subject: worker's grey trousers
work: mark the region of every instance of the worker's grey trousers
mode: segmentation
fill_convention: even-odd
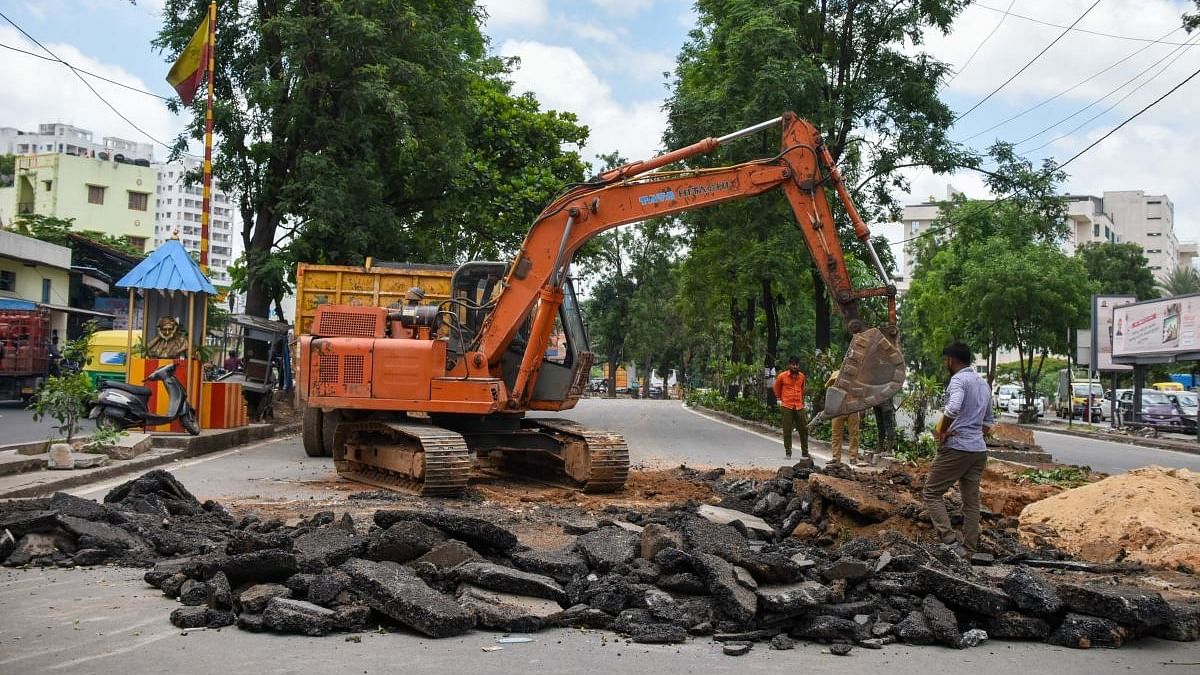
[[[946,544],[961,543],[970,552],[974,553],[979,543],[981,502],[980,487],[983,472],[987,462],[987,452],[969,452],[946,447],[941,447],[929,470],[922,493],[926,511],[936,530],[941,541]],[[961,535],[953,529],[943,496],[957,481],[959,485],[962,503],[963,522]]]

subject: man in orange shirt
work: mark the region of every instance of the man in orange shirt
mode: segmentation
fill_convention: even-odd
[[[799,431],[800,440],[803,457],[809,457],[807,423],[805,409],[805,393],[806,375],[800,371],[800,359],[793,355],[789,360],[789,368],[776,377],[773,387],[775,395],[781,406],[784,448],[787,457],[792,457],[792,434],[793,428]]]

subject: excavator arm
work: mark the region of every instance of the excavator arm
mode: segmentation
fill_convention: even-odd
[[[780,188],[788,200],[807,247],[853,339],[838,379],[828,391],[824,412],[832,417],[871,407],[889,399],[904,383],[904,363],[897,345],[895,289],[872,246],[869,231],[850,199],[840,174],[814,126],[790,113],[720,138],[710,138],[658,157],[619,167],[565,193],[539,215],[507,273],[502,290],[478,336],[475,350],[494,368],[530,314],[537,307],[522,361],[509,397],[510,408],[522,408],[529,400],[563,295],[562,285],[574,253],[591,238],[619,226],[758,195]],[[777,124],[782,124],[781,152],[774,157],[721,168],[674,171],[656,170]],[[865,244],[882,284],[875,288],[855,289],[848,273],[836,226],[824,190],[832,186],[854,227],[856,237]],[[859,315],[858,302],[865,297],[887,297],[888,315],[886,327],[866,329]]]

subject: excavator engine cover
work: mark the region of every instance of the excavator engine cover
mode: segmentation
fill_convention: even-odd
[[[890,399],[903,387],[906,371],[902,355],[896,344],[877,328],[872,328],[856,334],[852,337],[838,377],[826,394],[824,415],[830,419],[873,407]]]

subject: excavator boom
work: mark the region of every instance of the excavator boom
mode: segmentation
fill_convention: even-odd
[[[829,390],[823,410],[827,416],[837,416],[872,407],[890,399],[902,386],[906,372],[898,345],[895,309],[895,290],[873,247],[870,232],[853,205],[840,174],[814,126],[790,113],[777,118],[719,138],[711,138],[649,160],[636,162],[608,171],[556,200],[538,218],[510,267],[502,292],[477,341],[477,347],[491,365],[497,363],[536,304],[539,310],[508,405],[515,410],[527,406],[553,321],[557,292],[574,253],[592,237],[619,226],[762,194],[777,189],[782,190],[792,208],[796,225],[852,337],[839,377]],[[713,150],[727,142],[778,124],[782,125],[783,137],[779,156],[723,168],[668,171],[661,168]],[[826,198],[826,188],[833,188],[854,227],[856,237],[864,243],[882,285],[855,290],[848,273],[833,214]],[[863,298],[883,296],[887,300],[888,318],[882,329],[865,327],[859,315],[859,303]]]

